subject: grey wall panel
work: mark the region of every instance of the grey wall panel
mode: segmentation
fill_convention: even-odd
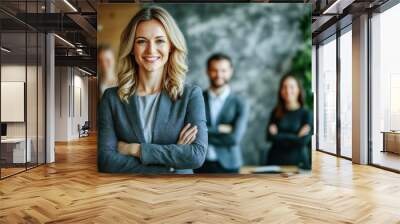
[[[269,115],[276,102],[279,81],[282,75],[289,71],[294,54],[304,45],[299,24],[301,18],[311,11],[311,4],[254,4],[193,4],[189,5],[169,4],[158,4],[168,10],[176,20],[186,38],[189,50],[189,65],[188,82],[197,84],[204,89],[208,87],[208,79],[206,73],[206,60],[212,53],[223,52],[232,57],[235,68],[235,73],[232,79],[231,84],[233,91],[247,99],[251,109],[249,125],[242,144],[244,159],[246,164],[258,164],[268,146],[264,136]]]

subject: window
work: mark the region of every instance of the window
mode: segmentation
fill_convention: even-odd
[[[324,151],[332,153],[336,153],[336,91],[336,44],[335,35],[327,40],[327,42],[320,45],[319,44],[318,51],[318,99],[318,149]]]
[[[340,37],[340,154],[345,157],[352,158],[352,35],[351,26],[350,26],[343,31]]]
[[[399,101],[400,91],[400,65],[398,55],[400,51],[400,33],[398,30],[398,23],[400,20],[400,3],[382,13],[374,15],[371,19],[371,27],[372,31],[371,42],[371,69],[371,97],[370,102],[371,106],[370,117],[371,121],[372,159],[373,164],[386,167],[393,169],[400,170],[400,132],[400,105]]]

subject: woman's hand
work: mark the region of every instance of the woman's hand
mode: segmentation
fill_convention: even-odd
[[[269,133],[272,135],[276,135],[278,132],[278,128],[276,124],[271,124],[269,127]]]
[[[305,124],[300,130],[298,134],[299,137],[303,137],[307,135],[308,135],[311,130],[310,126],[307,124]]]
[[[129,143],[131,144],[122,141],[118,141],[118,152],[125,155],[128,155],[140,158],[140,144],[134,143]]]
[[[196,138],[197,133],[198,131],[197,126],[194,126],[190,128],[191,124],[189,123],[181,130],[177,144],[190,144],[194,142]]]

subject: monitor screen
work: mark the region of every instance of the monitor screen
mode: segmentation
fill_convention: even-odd
[[[3,123],[1,125],[1,136],[7,136],[7,124]]]

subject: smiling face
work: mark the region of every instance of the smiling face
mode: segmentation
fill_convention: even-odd
[[[153,72],[161,70],[162,71],[168,60],[171,49],[171,44],[169,40],[165,30],[163,26],[159,21],[152,19],[153,20],[143,21],[139,23],[136,29],[134,44],[133,49],[133,53],[136,61],[139,66],[139,71]]]
[[[225,59],[220,59],[222,60],[214,60],[210,61],[208,70],[208,74],[210,79],[211,84],[214,88],[218,88],[222,87],[228,83],[231,78],[233,71],[233,69],[229,61]]]
[[[300,91],[297,81],[293,78],[290,77],[285,79],[282,85],[281,92],[280,91],[281,96],[285,102],[286,103],[290,103],[297,102],[299,97]]]

